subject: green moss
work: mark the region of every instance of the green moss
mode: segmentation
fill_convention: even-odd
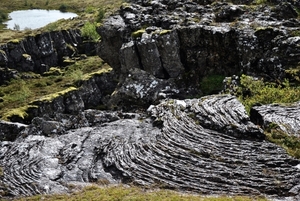
[[[54,76],[63,75],[64,74],[62,70],[59,68],[55,67],[51,67],[48,72],[43,73],[43,76],[47,76],[56,75]]]
[[[8,41],[14,44],[16,44],[20,43],[20,40],[16,39],[12,39],[14,40],[12,40]]]
[[[46,102],[50,102],[56,98],[60,96],[62,96],[72,91],[74,91],[78,89],[74,87],[70,87],[66,89],[58,92],[47,95],[42,97],[37,100],[38,101]],[[32,102],[35,103],[35,102],[36,101]]]
[[[167,34],[171,32],[171,30],[161,30],[159,34],[162,35]]]
[[[25,119],[28,115],[27,111],[29,110],[27,109],[33,108],[37,108],[37,106],[33,105],[29,105],[21,107],[13,109],[12,109],[6,113],[4,115],[2,118],[3,119],[7,121],[8,121],[14,116],[16,116],[22,119]]]
[[[111,72],[113,69],[111,68],[103,68],[99,70],[98,71],[87,74],[84,75],[82,80],[87,80],[96,75],[100,75],[102,74]]]
[[[3,167],[0,166],[0,177],[4,176],[4,172]]]
[[[146,32],[145,29],[142,29],[138,30],[132,33],[131,35],[133,38],[137,38],[142,36],[142,34]]]
[[[31,57],[31,55],[27,54],[22,54],[23,58],[28,59],[32,58]]]

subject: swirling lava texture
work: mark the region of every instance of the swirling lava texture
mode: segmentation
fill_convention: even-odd
[[[50,137],[33,135],[18,139],[15,143],[2,142],[0,147],[1,151],[0,160],[4,173],[1,177],[1,190],[6,191],[13,195],[28,195],[40,193],[48,193],[67,192],[69,184],[73,182],[89,182],[106,181],[112,183],[133,183],[145,186],[157,184],[161,187],[192,191],[205,194],[238,194],[290,196],[297,196],[300,180],[300,170],[296,167],[300,162],[288,156],[283,149],[269,142],[265,141],[261,130],[251,123],[242,105],[232,96],[213,96],[208,98],[185,100],[166,100],[158,105],[149,107],[147,115],[143,118],[121,118],[114,121],[103,123],[97,126],[81,128],[67,131],[64,135]]]

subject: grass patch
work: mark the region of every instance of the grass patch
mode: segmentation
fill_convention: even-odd
[[[51,201],[64,200],[73,201],[92,200],[115,201],[121,200],[124,201],[139,201],[143,200],[152,201],[214,201],[250,201],[254,200],[259,201],[266,201],[266,198],[257,197],[235,196],[221,196],[215,197],[203,196],[192,194],[185,194],[173,191],[167,190],[155,190],[149,191],[141,188],[135,187],[129,187],[117,186],[101,188],[96,186],[90,186],[83,189],[82,191],[68,195],[55,195],[51,196],[47,195],[41,195],[33,197],[23,198],[16,200],[23,201],[29,201],[42,200]]]
[[[288,154],[295,157],[296,158],[300,159],[300,141],[299,137],[295,136],[291,136],[285,133],[281,130],[277,124],[272,123],[265,129],[265,133],[266,135],[268,140],[282,147],[286,150]]]
[[[300,86],[290,86],[288,79],[279,84],[265,82],[259,79],[254,79],[253,77],[242,75],[240,79],[240,86],[238,90],[237,95],[239,99],[244,105],[248,114],[251,107],[256,104],[262,104],[283,103],[292,103],[300,100]]]
[[[50,68],[51,70],[42,76],[32,73],[25,73],[21,74],[27,79],[19,79],[13,80],[7,85],[0,86],[0,96],[2,100],[0,103],[0,118],[5,119],[9,116],[16,114],[21,117],[27,115],[20,111],[27,111],[24,108],[30,103],[43,97],[52,96],[57,93],[60,92],[60,93],[73,87],[78,87],[78,81],[90,78],[93,73],[98,74],[96,73],[107,72],[112,68],[105,63],[97,56],[93,56],[86,59],[75,62],[76,63],[65,68]],[[24,110],[20,110],[21,107]],[[16,108],[19,109],[12,110]]]
[[[10,40],[17,38],[20,39],[24,38],[29,35],[34,35],[39,34],[46,31],[63,30],[70,29],[79,29],[83,26],[82,22],[86,21],[95,22],[101,22],[105,15],[113,14],[121,5],[123,1],[121,0],[114,0],[110,1],[102,0],[87,0],[83,1],[65,0],[58,1],[56,0],[15,0],[12,4],[10,0],[0,0],[0,43],[2,44],[6,43]],[[64,10],[78,14],[78,17],[71,20],[69,19],[65,19],[59,20],[44,27],[40,29],[32,30],[28,29],[23,31],[14,30],[10,30],[4,29],[6,25],[2,24],[7,18],[7,13],[17,10],[21,10],[34,9],[32,8],[44,9],[53,10],[51,9],[58,10],[56,9]]]
[[[288,79],[279,84],[263,82],[263,80],[259,79],[254,79],[253,77],[242,75],[240,79],[240,85],[237,92],[238,97],[245,107],[248,114],[252,106],[258,103],[261,104],[284,103],[293,103],[300,100],[300,86],[290,86]],[[264,132],[268,140],[282,147],[286,150],[288,154],[297,158],[300,158],[300,141],[299,137],[289,135],[282,131],[278,125],[272,123],[266,128],[264,128]]]
[[[81,27],[81,32],[82,38],[83,36],[85,40],[90,40],[96,42],[100,39],[100,35],[97,33],[96,28],[96,23],[86,22],[82,28]]]

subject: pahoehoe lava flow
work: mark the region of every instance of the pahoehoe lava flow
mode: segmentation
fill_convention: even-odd
[[[251,123],[242,105],[233,95],[217,95],[194,99],[176,100],[170,99],[149,107],[147,115],[130,114],[120,114],[109,121],[103,121],[109,114],[86,111],[84,115],[92,119],[98,118],[98,123],[92,126],[67,130],[64,134],[56,137],[50,136],[32,135],[34,127],[30,127],[31,135],[20,137],[14,143],[10,142],[1,143],[1,149],[0,161],[5,172],[0,181],[6,184],[6,190],[13,195],[27,195],[43,193],[65,192],[68,187],[68,183],[77,182],[93,182],[99,180],[105,180],[110,183],[133,183],[145,186],[158,184],[167,188],[186,190],[206,194],[234,194],[290,196],[295,196],[299,185],[300,171],[297,167],[299,161],[287,155],[284,149],[274,144],[264,140],[264,136],[260,128]],[[24,130],[23,134],[27,132],[30,126]]]

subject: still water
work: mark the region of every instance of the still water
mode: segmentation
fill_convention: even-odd
[[[54,22],[60,19],[67,19],[72,18],[77,16],[77,14],[68,12],[61,12],[58,10],[48,10],[35,9],[31,10],[24,10],[14,11],[9,14],[10,20],[6,22],[8,30],[9,29],[13,29],[18,28],[19,30],[30,29],[35,29],[43,27],[48,24],[52,22]]]

